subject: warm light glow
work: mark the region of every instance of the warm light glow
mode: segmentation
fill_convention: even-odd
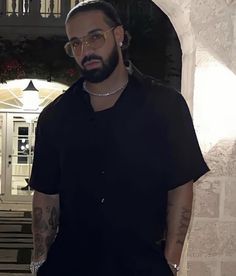
[[[38,110],[39,106],[39,95],[38,91],[28,90],[27,91],[23,91],[23,110]]]
[[[62,90],[66,90],[68,87],[66,85],[54,82],[49,82],[45,80],[36,79],[32,79],[34,85],[39,91],[47,89],[48,90],[54,90],[60,93],[61,93]],[[26,88],[29,83],[30,79],[20,79],[18,80],[13,80],[9,81],[5,84],[2,84],[1,87],[5,88],[14,89],[18,88],[22,91]]]
[[[26,103],[24,107],[23,91],[28,85],[31,79],[22,79],[18,80],[12,80],[0,85],[0,110],[7,109],[20,109],[21,111],[26,108],[30,111],[34,111],[31,107],[28,109],[29,105]],[[37,88],[39,97],[39,107],[35,112],[41,112],[42,109],[49,103],[66,90],[68,89],[68,86],[59,83],[36,79],[32,79],[33,84]]]
[[[39,92],[37,88],[34,85],[32,80],[31,79],[27,86],[23,91],[23,110],[28,111],[26,110],[34,111],[39,109]]]
[[[236,75],[221,63],[211,57],[211,61],[197,67],[195,80],[194,103],[194,121],[201,144],[203,144],[209,148],[218,142],[218,141],[228,139],[228,140],[236,138]]]

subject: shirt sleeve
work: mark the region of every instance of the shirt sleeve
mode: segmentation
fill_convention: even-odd
[[[177,91],[168,113],[167,132],[167,176],[168,189],[171,190],[192,180],[195,182],[197,180],[209,170],[208,166],[205,162],[201,152],[194,128],[191,116],[187,105],[183,97],[180,93],[178,93]]]
[[[51,139],[51,136],[47,130],[45,116],[42,116],[42,113],[40,114],[36,130],[35,147],[34,152],[34,156],[32,170],[30,179],[29,184],[34,190],[47,194],[58,194],[59,176],[60,174],[58,153]]]

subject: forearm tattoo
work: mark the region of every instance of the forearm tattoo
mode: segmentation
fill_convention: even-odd
[[[46,238],[45,242],[48,249],[49,249],[49,248],[53,242],[55,238],[55,233],[57,229],[58,223],[58,215],[57,211],[55,207],[53,207],[51,211],[50,216],[48,222],[48,223],[51,227],[51,230],[53,230]]]
[[[45,242],[47,250],[48,250],[54,241],[55,237],[55,232],[52,233],[46,237]]]
[[[42,235],[40,234],[35,234],[34,240],[35,244],[35,248],[34,252],[35,256],[33,257],[38,258],[42,256],[46,253],[45,251],[44,240]]]
[[[33,226],[35,233],[34,237],[35,249],[35,257],[37,258],[43,256],[49,248],[53,242],[55,238],[57,228],[58,224],[58,214],[56,209],[57,208],[48,206],[47,205],[46,210],[48,221],[43,216],[43,209],[36,206],[33,210]]]
[[[40,233],[42,233],[48,230],[48,226],[46,222],[43,218],[43,212],[42,208],[36,207],[33,210],[33,227],[37,229]]]
[[[185,238],[188,228],[191,217],[191,209],[183,207],[182,210],[181,214],[180,223],[178,230],[177,236],[178,236],[176,243],[181,245],[182,246],[183,246]]]
[[[55,207],[53,207],[51,211],[50,217],[48,222],[52,229],[52,230],[56,230],[57,229],[58,221],[58,216],[57,211]]]

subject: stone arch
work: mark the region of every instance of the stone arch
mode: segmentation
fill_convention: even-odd
[[[194,86],[194,79],[196,60],[196,46],[195,39],[190,20],[190,7],[184,6],[177,3],[173,1],[159,0],[152,0],[168,17],[174,27],[180,42],[182,53],[182,67],[181,92],[188,104],[191,113],[193,113]],[[187,257],[188,239],[187,235],[182,254],[181,263],[181,270],[177,275],[183,276],[187,276]]]
[[[159,0],[152,0],[168,17],[175,29],[179,39],[182,51],[182,77],[181,81],[182,85],[182,93],[188,104],[191,112],[193,111],[193,101],[194,79],[195,64],[196,58],[195,60],[196,54],[196,45],[191,23],[190,20],[190,16],[189,7],[182,5],[173,1]]]

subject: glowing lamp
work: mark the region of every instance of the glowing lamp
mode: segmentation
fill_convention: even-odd
[[[35,87],[32,81],[31,79],[28,85],[23,91],[23,110],[37,110],[39,107],[39,92]]]

